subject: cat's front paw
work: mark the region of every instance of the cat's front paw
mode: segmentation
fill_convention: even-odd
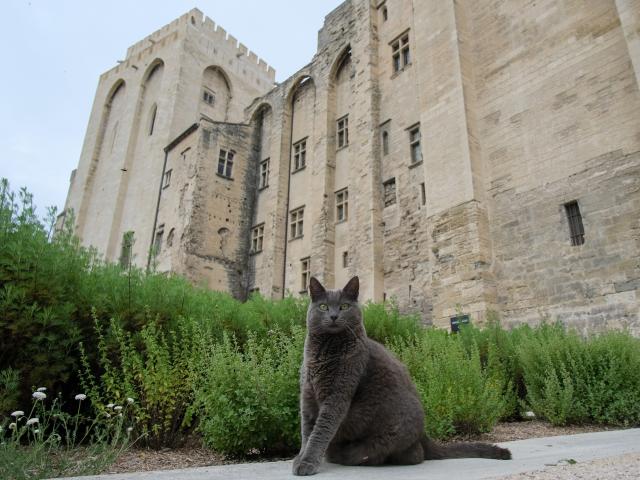
[[[319,462],[316,464],[304,459],[299,455],[294,458],[292,471],[294,475],[301,476],[305,476],[317,474],[320,466]]]

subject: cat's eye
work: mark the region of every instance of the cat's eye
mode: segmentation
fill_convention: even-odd
[[[348,304],[344,303],[340,305],[340,310],[346,310],[350,308],[350,304]]]
[[[324,304],[320,304],[318,308],[322,311],[327,311],[328,309],[328,305],[323,303]]]

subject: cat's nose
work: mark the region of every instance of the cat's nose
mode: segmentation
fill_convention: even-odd
[[[330,317],[334,323],[337,320],[338,316],[339,315],[331,315]]]

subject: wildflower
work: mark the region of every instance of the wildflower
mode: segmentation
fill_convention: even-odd
[[[108,412],[105,412],[105,416],[108,418],[112,417],[111,416]]]
[[[86,399],[87,397],[86,395],[81,393],[82,394],[78,394],[75,396],[75,400],[82,401]]]
[[[17,427],[16,423],[10,423],[9,425],[9,429],[11,430],[15,430]]]
[[[37,400],[43,400],[45,399],[47,395],[43,392],[39,391],[37,391],[33,393],[32,397],[36,399]]]
[[[39,387],[37,390],[37,392],[44,392],[48,389],[45,387]]]
[[[129,404],[133,404],[134,403],[134,399],[130,397],[129,397],[126,399]]]
[[[118,417],[123,417],[123,415],[124,414],[120,413],[119,412]]]
[[[112,408],[116,405],[114,403],[110,403],[106,405],[106,408]]]
[[[28,419],[26,423],[27,426],[40,423],[39,422],[39,418],[38,417],[35,417]]]
[[[524,412],[524,417],[529,418],[535,418],[536,415],[535,414],[533,411],[526,411],[528,412]]]
[[[121,406],[117,405],[112,408],[116,411],[120,411],[124,408]]]
[[[11,416],[15,417],[19,417],[24,416],[24,411],[18,410],[11,413]]]
[[[129,427],[126,429],[127,433],[131,433],[133,431],[133,427]]]
[[[37,434],[41,431],[39,429],[35,429],[33,433],[36,434]]]

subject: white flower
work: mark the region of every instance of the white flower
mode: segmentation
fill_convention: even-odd
[[[37,392],[43,392],[47,390],[47,388],[45,387],[39,387],[37,390]]]
[[[9,429],[11,430],[15,430],[17,427],[16,423],[10,423],[9,425]]]
[[[110,403],[106,405],[106,408],[112,408],[116,405],[114,403]]]
[[[31,425],[39,423],[39,419],[38,417],[34,417],[27,420],[26,425]]]
[[[130,397],[129,397],[126,399],[129,404],[133,404],[134,403],[134,399]]]
[[[24,411],[18,410],[11,413],[11,416],[15,417],[19,417],[24,416]]]
[[[111,416],[109,413],[105,412],[105,416],[108,418],[112,417]]]
[[[124,414],[120,413],[119,412],[118,417],[123,417],[123,415]]]
[[[116,411],[120,411],[124,408],[121,406],[117,405],[112,408]]]
[[[39,391],[37,391],[33,393],[32,397],[36,399],[37,400],[43,400],[45,399],[47,395],[43,392]]]
[[[133,431],[133,427],[129,427],[126,429],[127,433],[131,433]]]
[[[82,401],[86,399],[87,397],[86,395],[81,393],[82,394],[78,394],[75,396],[75,400]]]
[[[37,434],[41,431],[39,429],[35,429],[33,433],[36,434]]]
[[[533,411],[526,411],[528,412],[524,412],[524,417],[529,418],[535,418],[536,415],[535,414]]]

